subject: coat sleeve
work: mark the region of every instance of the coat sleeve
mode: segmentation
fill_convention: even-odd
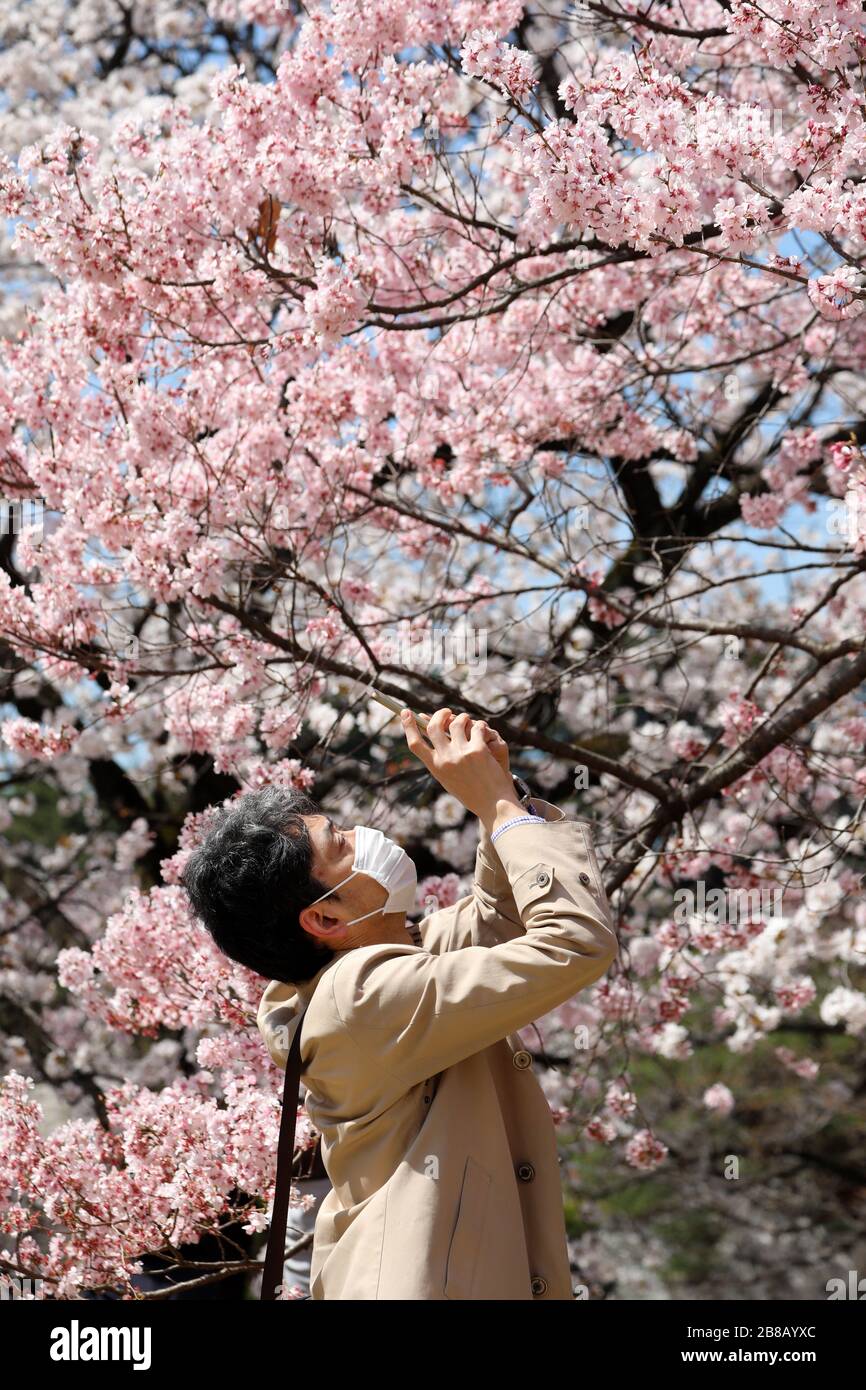
[[[475,864],[472,892],[449,907],[437,910],[418,924],[424,948],[434,954],[472,946],[491,946],[521,936],[525,930],[514,896],[509,877],[485,826],[481,822]],[[533,797],[533,808],[550,822],[565,818],[565,812],[538,797]]]
[[[587,823],[565,818],[549,825],[531,824],[513,827],[496,842],[525,931],[519,937],[490,947],[473,946],[437,954],[416,947],[380,943],[348,951],[331,973],[332,997],[337,1016],[354,1043],[360,1064],[389,1072],[407,1086],[414,1085],[529,1025],[605,974],[619,950]]]

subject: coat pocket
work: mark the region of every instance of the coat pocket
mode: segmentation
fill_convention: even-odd
[[[457,1216],[448,1252],[445,1275],[444,1297],[448,1299],[471,1299],[477,1263],[482,1246],[492,1180],[490,1174],[470,1155],[466,1160],[461,1187]]]

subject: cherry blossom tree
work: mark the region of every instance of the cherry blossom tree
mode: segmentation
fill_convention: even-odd
[[[262,0],[123,7],[94,2],[46,18],[69,67],[35,81],[35,141],[6,113],[0,193],[14,264],[40,268],[7,315],[0,353],[0,474],[6,499],[43,499],[46,525],[5,537],[0,589],[8,788],[3,993],[17,999],[0,1126],[1,1265],[10,1273],[39,1273],[61,1298],[82,1287],[134,1295],[144,1256],[210,1284],[255,1267],[254,1239],[266,1230],[278,1119],[276,1076],[252,1024],[262,980],[219,957],[189,914],[178,875],[220,801],[267,783],[311,789],[341,816],[399,830],[423,870],[418,900],[450,901],[466,887],[476,827],[420,773],[364,682],[423,710],[447,704],[486,718],[511,744],[515,768],[543,795],[592,820],[623,948],[616,970],[539,1026],[551,1069],[542,1076],[570,1163],[597,1151],[622,1174],[652,1175],[687,1159],[651,1067],[693,1068],[693,1124],[719,1133],[708,1164],[729,1153],[739,1098],[722,1069],[756,1057],[802,1099],[764,1157],[769,1182],[787,1157],[804,1173],[832,1171],[819,1132],[862,1113],[863,1077],[853,1058],[866,1027],[866,913],[861,894],[866,777],[866,604],[864,40],[858,6],[713,0],[653,6],[466,0],[334,0],[301,8]],[[484,634],[486,660],[412,661],[408,642],[435,629]],[[35,856],[19,833],[38,796],[75,826]],[[31,1075],[54,1077],[81,1114],[44,1135]],[[774,910],[706,913],[697,899],[767,889]],[[862,1186],[865,1174],[845,1147],[836,1176]],[[30,40],[6,15],[7,62]],[[220,1241],[217,1259],[191,1256],[204,1234]]]

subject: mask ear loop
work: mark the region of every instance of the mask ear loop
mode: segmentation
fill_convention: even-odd
[[[347,926],[353,925],[357,922],[379,913],[384,913],[384,906],[383,908],[375,909],[343,925]]]
[[[342,886],[358,873],[363,871],[355,870],[344,880],[312,903],[307,906],[312,906],[321,901]],[[384,911],[383,907],[372,911],[344,924],[346,926],[353,925],[360,920],[364,920],[368,917]]]
[[[346,878],[323,894],[312,903],[306,906],[313,906],[330,896],[357,874],[361,870],[353,870]]]

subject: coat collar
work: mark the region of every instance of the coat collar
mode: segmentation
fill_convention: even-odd
[[[307,1007],[324,973],[339,961],[343,952],[338,952],[334,957],[323,965],[320,969],[310,980],[294,985],[300,1007]],[[411,942],[416,945],[423,945],[419,927],[407,919],[406,926]]]

